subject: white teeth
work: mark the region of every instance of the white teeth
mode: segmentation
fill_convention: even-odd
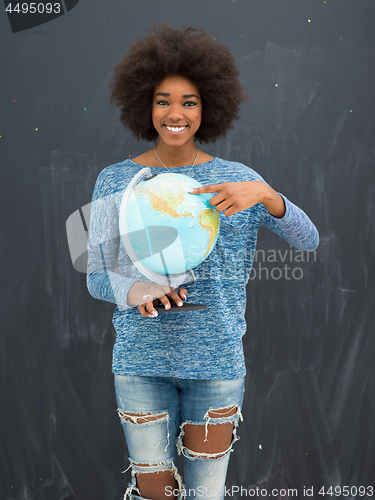
[[[168,130],[174,132],[179,132],[185,129],[188,126],[177,127],[173,127],[165,125]]]

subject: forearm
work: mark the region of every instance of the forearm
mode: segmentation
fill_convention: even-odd
[[[297,248],[304,251],[311,251],[316,249],[319,243],[319,234],[315,226],[303,210],[302,210],[291,202],[284,196],[279,195],[283,198],[286,209],[284,216],[281,218],[273,217],[264,205],[261,211],[260,224],[262,224],[281,236],[292,245]]]
[[[87,287],[90,294],[95,298],[113,303],[119,306],[126,307],[130,307],[127,303],[127,295],[129,290],[136,280],[125,277],[110,270],[101,270],[100,272],[90,273],[87,274]]]

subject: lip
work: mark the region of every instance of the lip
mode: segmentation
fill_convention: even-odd
[[[172,127],[181,127],[182,125],[174,125],[164,124],[163,126],[169,134],[175,135],[179,135],[186,131],[187,130],[189,126],[187,125],[185,125],[184,126],[185,127],[183,130],[175,132],[172,131],[167,129],[167,126]]]

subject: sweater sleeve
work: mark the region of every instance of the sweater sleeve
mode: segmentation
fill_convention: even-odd
[[[106,179],[104,170],[99,176],[96,182],[92,199],[88,243],[87,288],[91,295],[95,298],[114,303],[118,305],[121,309],[128,308],[126,300],[128,291],[136,280],[127,277],[121,274],[117,266],[117,260],[120,241],[119,230],[119,216],[113,193],[110,188],[110,180]]]
[[[291,202],[283,195],[279,193],[285,201],[286,211],[282,218],[273,217],[261,203],[260,208],[260,224],[265,226],[285,239],[289,243],[300,250],[307,251],[311,251],[316,249],[319,243],[319,234],[315,226],[303,210],[302,210]]]

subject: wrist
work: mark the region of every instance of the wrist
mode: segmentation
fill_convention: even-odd
[[[267,210],[273,217],[277,218],[281,218],[285,215],[286,209],[284,200],[281,195],[269,186],[265,184],[265,190],[264,188],[262,199],[263,197],[263,204]]]
[[[130,288],[127,294],[127,299],[126,299],[128,307],[134,307],[138,305],[139,301],[139,297],[142,292],[141,287],[141,282],[136,281],[133,284]]]

